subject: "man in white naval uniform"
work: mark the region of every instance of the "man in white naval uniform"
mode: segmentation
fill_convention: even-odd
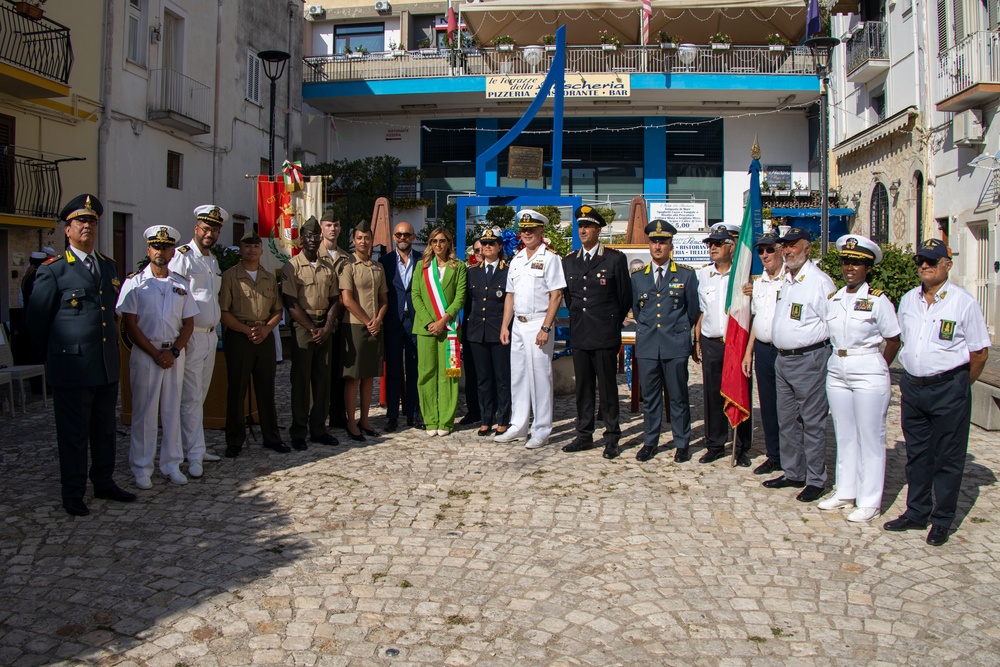
[[[146,229],[148,264],[144,270],[129,277],[122,287],[115,311],[124,319],[124,329],[132,343],[130,362],[130,378],[132,402],[131,444],[129,461],[138,489],[152,488],[151,477],[156,449],[158,416],[162,424],[163,433],[159,461],[160,472],[175,484],[187,484],[187,478],[179,469],[183,457],[180,429],[180,402],[186,347],[198,309],[185,280],[169,270],[168,264],[174,253],[179,232],[171,227],[155,225]]]
[[[534,416],[530,424],[530,437],[525,446],[532,450],[545,446],[551,433],[553,413],[553,389],[552,362],[555,338],[552,329],[566,283],[561,258],[543,245],[543,229],[548,220],[545,216],[531,209],[522,209],[517,216],[524,248],[517,253],[509,264],[503,320],[500,333],[501,344],[511,344],[511,368],[518,370],[512,373],[511,387],[512,409],[510,429],[493,439],[497,442],[514,442],[525,437],[529,430],[529,411]]]
[[[181,398],[181,422],[183,453],[189,465],[188,474],[194,478],[202,477],[202,461],[219,461],[220,457],[207,451],[203,427],[203,406],[208,393],[215,365],[218,338],[217,329],[220,321],[219,292],[221,284],[221,270],[215,257],[211,251],[229,214],[219,206],[205,205],[195,208],[196,221],[191,241],[177,248],[169,269],[187,279],[191,293],[199,308],[199,312],[194,318],[194,328],[185,353],[184,376]]]

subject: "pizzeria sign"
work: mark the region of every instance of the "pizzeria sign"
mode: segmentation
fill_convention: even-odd
[[[565,73],[564,98],[628,98],[630,94],[630,77],[613,74],[593,74]],[[492,75],[486,77],[486,99],[495,100],[533,99],[537,96],[545,79],[545,75]],[[554,94],[554,88],[548,95]]]

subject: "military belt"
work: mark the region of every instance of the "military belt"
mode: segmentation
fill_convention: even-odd
[[[778,349],[779,356],[800,356],[806,353],[820,349],[825,347],[829,344],[829,340],[823,340],[823,341],[807,346],[795,349],[785,350],[787,349]]]
[[[266,324],[266,321],[262,321],[258,320],[257,321],[245,320],[240,320],[241,323],[247,326],[252,326],[250,327],[259,326]]]
[[[968,371],[970,367],[969,363],[939,374],[928,376],[914,376],[908,373],[904,373],[907,380],[911,383],[920,386],[926,386],[939,384],[955,378],[959,374],[964,371]]]
[[[834,353],[839,357],[858,356],[876,354],[880,351],[876,348],[867,347],[869,348],[841,349],[835,349]]]

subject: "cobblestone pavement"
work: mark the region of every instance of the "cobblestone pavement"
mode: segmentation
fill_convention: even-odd
[[[201,665],[800,665],[1000,665],[1000,582],[996,436],[973,427],[956,535],[941,549],[926,546],[923,532],[888,534],[875,524],[858,525],[794,500],[795,489],[768,491],[748,469],[730,469],[726,461],[698,465],[701,425],[695,425],[695,460],[678,466],[668,451],[641,465],[634,458],[642,424],[622,396],[627,450],[619,460],[604,461],[599,450],[567,455],[558,449],[571,438],[573,398],[557,398],[555,442],[540,450],[494,443],[467,430],[442,439],[409,429],[355,446],[321,447],[280,456],[252,444],[244,457],[207,465],[204,477],[180,488],[160,478],[131,505],[88,499],[92,516],[74,519],[61,510],[51,411],[36,403],[29,415],[2,419],[0,530],[0,664]],[[886,515],[895,518],[904,508],[904,451],[898,423],[898,395],[890,410]],[[125,461],[128,428],[120,427],[118,481],[134,491]],[[279,365],[279,405],[287,428],[288,367]],[[692,366],[694,413],[700,414],[700,372]],[[210,431],[210,442],[221,454],[222,432]]]

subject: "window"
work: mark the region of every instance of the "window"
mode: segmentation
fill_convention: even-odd
[[[167,187],[173,189],[182,189],[182,177],[183,155],[172,151],[167,151]]]
[[[260,106],[260,84],[261,62],[260,58],[254,53],[248,51],[247,58],[247,75],[245,99],[256,105]]]
[[[270,164],[267,157],[261,157],[259,161],[259,174],[271,176],[269,175]]]
[[[384,51],[384,22],[374,24],[359,24],[339,25],[335,27],[334,44],[334,53],[339,54],[347,53],[347,48],[357,52],[361,47],[369,52]]]
[[[145,8],[146,0],[128,0],[127,7],[127,60],[135,64],[145,67],[146,63],[146,47],[149,37],[146,29]]]
[[[882,183],[876,183],[872,193],[870,207],[870,239],[876,243],[881,244],[890,243],[889,232],[889,200],[888,193],[885,187]]]
[[[871,96],[871,110],[873,119],[876,124],[883,122],[886,116],[886,103],[884,90]]]

